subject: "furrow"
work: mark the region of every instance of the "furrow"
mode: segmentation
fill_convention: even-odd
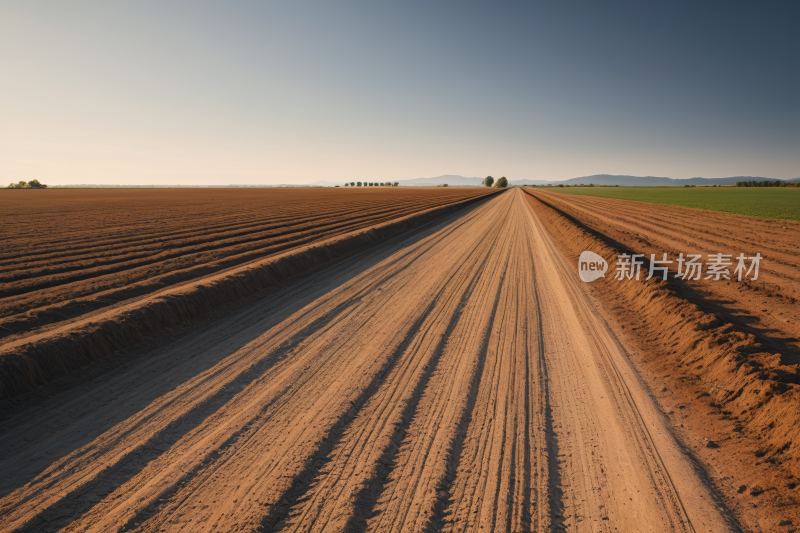
[[[486,223],[495,223],[500,229],[495,243],[483,243],[484,248],[491,249],[489,260],[474,292],[475,296],[465,306],[462,319],[456,326],[443,354],[438,368],[424,393],[400,450],[394,467],[375,508],[374,516],[368,519],[368,529],[379,531],[421,531],[442,526],[438,522],[447,503],[448,488],[456,469],[466,428],[475,405],[477,389],[484,361],[491,357],[490,352],[494,349],[489,340],[508,258],[509,222],[505,214],[510,204],[508,200],[502,197],[493,203],[496,208]]]
[[[286,531],[322,531],[329,528],[349,530],[362,529],[379,493],[423,391],[437,365],[459,319],[486,265],[487,257],[476,245],[483,239],[494,240],[497,229],[481,227],[474,221],[464,226],[459,233],[464,236],[457,246],[450,244],[437,253],[458,266],[454,276],[432,298],[437,308],[413,342],[384,387],[363,411],[349,432],[345,441],[330,457],[323,475],[315,484],[284,526]]]

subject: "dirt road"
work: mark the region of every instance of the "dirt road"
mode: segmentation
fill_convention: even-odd
[[[618,342],[519,190],[512,190],[452,215],[420,231],[399,237],[317,274],[218,323],[5,422],[0,439],[0,531],[561,531],[733,531],[701,476],[680,449]]]

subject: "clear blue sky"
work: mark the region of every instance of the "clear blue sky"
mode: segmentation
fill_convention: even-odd
[[[321,180],[393,180],[446,174],[507,176],[512,179],[562,179],[599,173],[666,176],[675,178],[753,175],[780,178],[800,177],[800,76],[797,3],[665,2],[235,2],[56,2],[20,1],[0,3],[0,180],[4,182],[35,179],[52,184],[82,183],[153,184],[300,183]]]

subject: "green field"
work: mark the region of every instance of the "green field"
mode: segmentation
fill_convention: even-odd
[[[547,187],[543,190],[569,194],[597,196],[702,209],[767,218],[800,220],[800,188],[703,187],[686,188],[680,187]]]

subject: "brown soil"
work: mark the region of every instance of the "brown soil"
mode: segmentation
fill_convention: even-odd
[[[0,326],[6,335],[0,342],[0,398],[21,394],[81,366],[193,317],[267,287],[276,287],[335,259],[492,193],[486,189],[467,188],[447,190],[433,189],[332,190],[328,189],[92,190],[55,190],[36,195],[5,195],[4,228],[7,232],[7,246],[0,263]]]
[[[435,207],[451,204],[488,193],[486,189],[376,189],[249,189],[55,190],[26,194],[0,194],[4,248],[0,256],[0,338],[18,333],[26,334],[42,326],[72,318],[130,298],[348,232],[382,223]]]
[[[663,414],[635,369],[625,342],[559,249],[557,220],[517,189],[446,215],[433,225],[377,242],[362,254],[352,255],[203,329],[31,408],[20,408],[0,432],[0,531],[370,531],[739,531],[705,474],[673,435],[672,421]]]
[[[618,336],[633,346],[634,360],[664,411],[668,413],[684,445],[700,462],[742,524],[753,531],[791,531],[800,521],[800,496],[797,489],[800,472],[800,391],[798,375],[798,310],[796,299],[800,293],[800,247],[800,224],[626,201],[528,191],[530,203],[576,271],[578,254],[587,249],[605,257],[610,266],[607,277],[588,286],[609,314]],[[618,253],[668,254],[674,259],[678,253],[739,253],[764,255],[758,281],[747,283],[706,280],[684,282],[680,280],[639,282],[614,280],[614,267]]]

